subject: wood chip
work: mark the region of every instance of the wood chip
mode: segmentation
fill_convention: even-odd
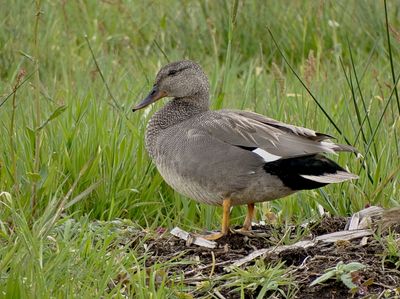
[[[369,207],[359,211],[360,217],[363,218],[368,216],[372,217],[377,216],[383,215],[382,214],[384,211],[385,210],[381,207],[375,206],[371,206]]]
[[[187,243],[194,244],[199,246],[214,249],[217,245],[217,243],[213,241],[210,241],[200,237],[196,237],[183,230],[178,227],[173,228],[170,233],[175,236],[186,241]]]
[[[346,229],[349,230],[361,229],[365,229],[369,227],[373,221],[372,222],[372,217],[382,217],[383,212],[384,214],[384,209],[380,207],[376,206],[373,206],[366,208],[354,214],[353,215],[350,219],[346,226]]]
[[[315,238],[317,241],[321,241],[327,243],[335,242],[340,241],[347,240],[351,240],[364,237],[369,236],[373,234],[373,231],[369,229],[365,229],[361,230],[356,230],[340,231],[323,235],[319,236]]]
[[[370,228],[372,224],[372,220],[370,216],[367,216],[363,218],[362,219],[359,224],[358,227],[358,229],[365,229]]]
[[[360,215],[358,211],[357,213],[353,214],[353,215],[350,220],[348,228],[348,230],[354,230],[358,229],[358,227],[360,220]]]
[[[325,211],[322,205],[318,204],[317,203],[317,207],[318,213],[319,213],[321,217],[325,215]]]
[[[360,246],[364,246],[367,245],[368,241],[368,237],[366,236],[364,237],[363,237],[360,243]]]

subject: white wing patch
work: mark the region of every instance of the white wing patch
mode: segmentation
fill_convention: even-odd
[[[270,153],[260,148],[256,148],[256,149],[252,151],[254,153],[258,155],[263,158],[265,162],[271,162],[277,160],[281,158],[281,156],[278,156]]]

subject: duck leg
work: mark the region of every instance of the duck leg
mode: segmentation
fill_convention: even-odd
[[[209,240],[216,240],[228,234],[229,230],[230,214],[231,202],[231,198],[227,198],[223,200],[223,205],[222,203],[223,208],[223,212],[222,225],[221,232],[214,233],[212,234],[200,236],[203,238]]]
[[[255,207],[255,204],[253,203],[249,203],[247,206],[248,208],[245,220],[242,228],[241,231],[250,231],[251,229],[251,224],[253,219]]]
[[[234,232],[248,236],[250,236],[252,235],[251,230],[251,225],[254,214],[255,209],[255,205],[254,203],[250,203],[246,206],[248,207],[246,217],[243,225],[242,228],[239,229],[234,231]]]

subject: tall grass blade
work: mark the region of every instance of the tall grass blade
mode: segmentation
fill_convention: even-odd
[[[92,56],[92,58],[95,64],[96,68],[99,73],[102,80],[106,88],[108,93],[112,100],[113,104],[112,106],[117,109],[120,110],[121,110],[121,106],[120,105],[113,95],[101,70],[98,63],[93,50],[91,46],[90,42],[86,34],[85,33],[84,37],[86,41]]]
[[[371,145],[374,143],[375,137],[380,126],[382,122],[387,109],[389,106],[392,98],[395,93],[396,87],[400,79],[400,73],[395,81],[395,85],[394,86],[383,110],[376,126],[373,132],[367,145],[367,147],[365,153],[365,158],[369,154]]]
[[[388,48],[389,58],[391,70],[392,77],[392,81],[394,85],[394,92],[398,110],[400,116],[400,101],[397,87],[396,78],[394,67],[394,66],[391,43],[390,38],[389,23],[388,19],[387,2],[388,1],[384,0],[385,17],[386,27],[386,31]]]
[[[369,114],[361,88],[354,62],[352,51],[349,40],[347,39],[348,46],[350,57],[350,59],[353,71],[354,76],[356,81],[357,87],[360,97],[364,111],[365,115],[364,116],[367,123],[371,134],[373,131],[370,119]],[[374,142],[374,147],[375,157],[377,157],[377,149],[375,144]],[[363,122],[361,123],[360,124],[360,129],[362,129]],[[366,142],[365,135],[363,135],[364,141],[365,142]],[[356,100],[353,104],[357,105]],[[358,108],[357,106],[357,110],[359,110]]]
[[[363,127],[363,121],[361,120],[361,116],[359,108],[357,104],[355,92],[352,80],[351,70],[348,75],[345,69],[345,67],[341,58],[339,58],[340,64],[342,68],[346,80],[351,92],[353,103],[355,109],[357,121],[359,126],[359,132],[361,132],[361,135],[364,142],[364,146],[366,146],[367,142]]]
[[[351,145],[351,143],[347,137],[344,134],[333,119],[319,102],[310,90],[297,73],[291,65],[282,51],[275,38],[271,30],[267,26],[267,29],[271,37],[281,56],[292,72],[296,77],[320,109],[334,127],[338,133],[342,136],[348,145]]]
[[[232,42],[233,40],[236,23],[238,12],[239,4],[239,0],[234,0],[230,13],[228,33],[228,40],[226,54],[224,63],[225,65],[222,84],[222,93],[218,97],[215,105],[217,109],[221,109],[222,105],[226,92],[228,76],[231,70],[232,52]]]
[[[33,44],[35,56],[34,64],[36,70],[34,80],[35,84],[34,93],[34,110],[35,115],[33,119],[33,127],[35,128],[39,126],[41,119],[40,91],[41,86],[40,77],[40,70],[39,66],[40,56],[39,33],[39,25],[40,17],[42,13],[41,8],[41,0],[35,0],[35,20],[33,36],[34,36],[34,44]],[[40,169],[40,160],[41,138],[41,130],[35,130],[34,157],[33,173],[39,173]],[[32,185],[32,190],[31,194],[30,207],[34,216],[37,203],[37,182],[33,180]]]

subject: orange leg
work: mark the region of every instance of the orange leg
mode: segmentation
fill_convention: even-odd
[[[244,231],[250,231],[251,229],[251,224],[253,219],[255,207],[255,205],[254,203],[250,203],[246,206],[248,206],[248,208],[245,220],[243,226],[241,230]]]
[[[231,199],[227,198],[223,200],[223,210],[222,227],[221,232],[214,233],[212,234],[200,236],[208,240],[216,240],[228,234],[229,230],[230,214],[231,203]]]

